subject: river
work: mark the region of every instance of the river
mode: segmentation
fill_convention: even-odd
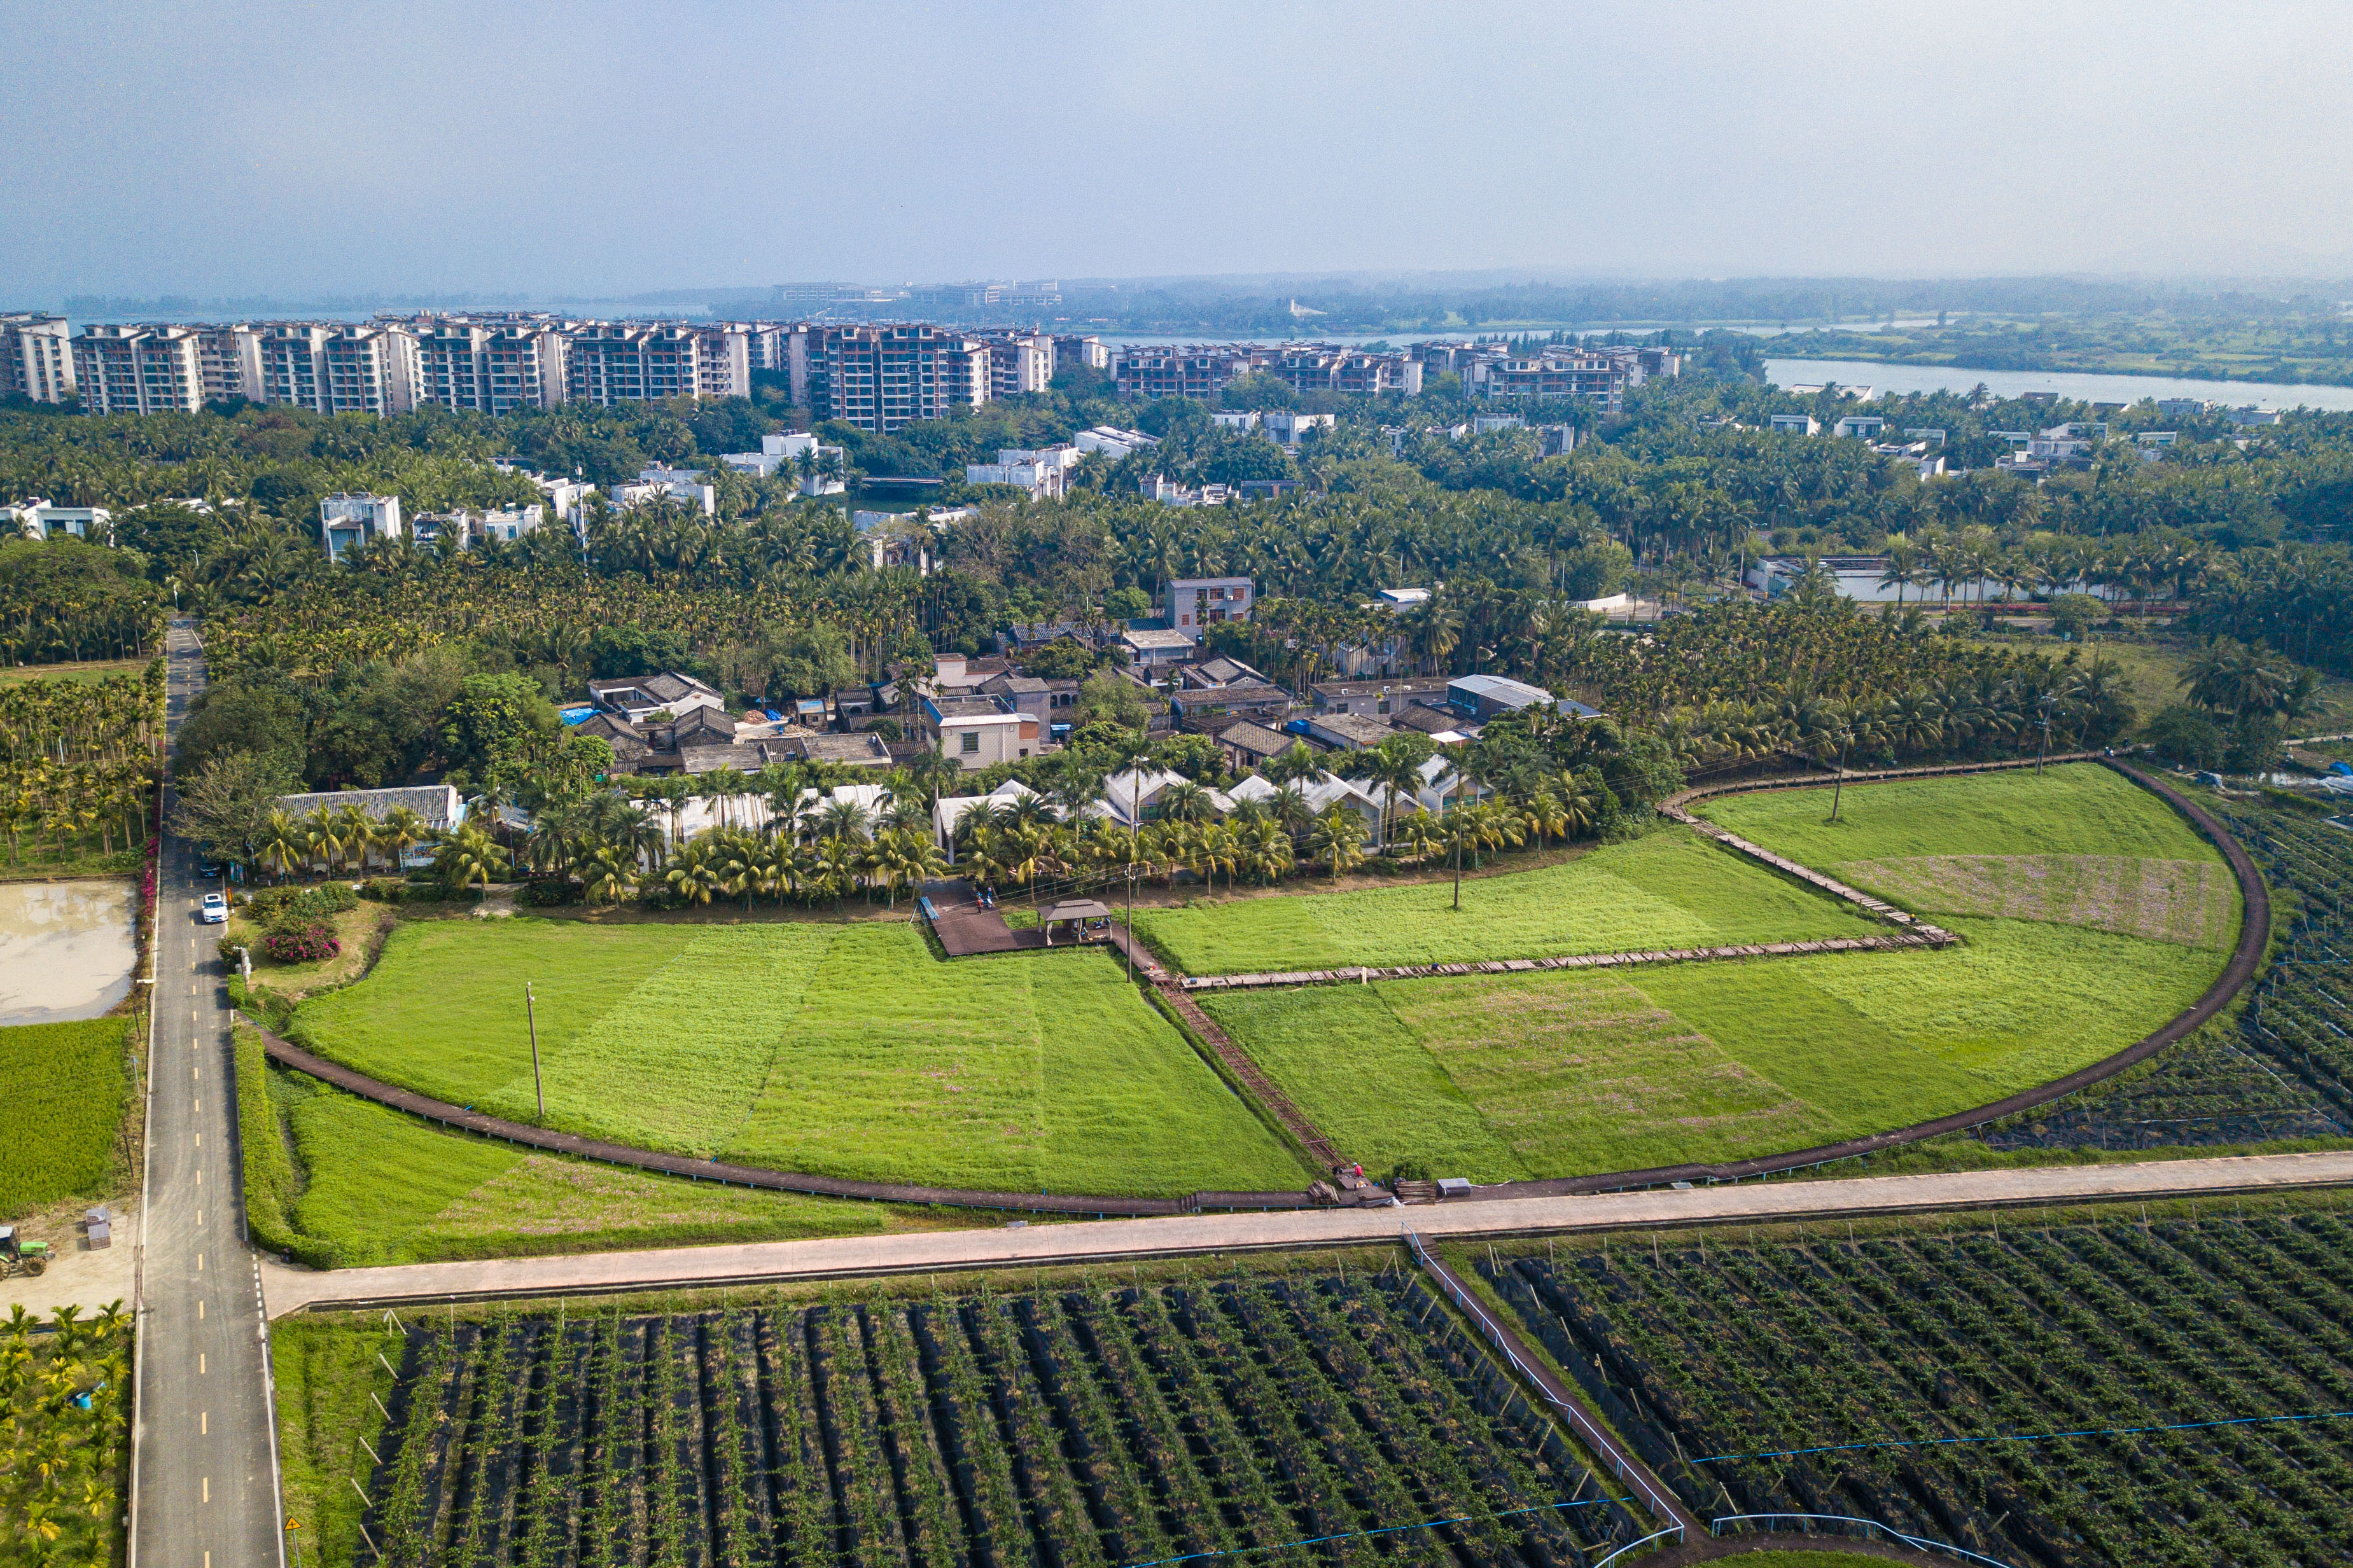
[[[1767,378],[1778,385],[1831,383],[1845,386],[1869,386],[1879,392],[1967,392],[1981,383],[1999,396],[2014,397],[2029,392],[2051,392],[2078,402],[2134,402],[2146,398],[2200,398],[2229,406],[2353,410],[2353,387],[2061,372],[2019,372],[1894,364],[1860,361],[1767,358]]]
[[[90,880],[55,883],[0,883],[0,1026],[51,1023],[94,1017],[105,1013],[129,993],[136,953],[133,933],[135,886],[128,881]]]

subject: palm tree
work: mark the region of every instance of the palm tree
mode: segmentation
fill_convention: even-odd
[[[895,891],[902,884],[913,889],[944,872],[946,867],[945,858],[930,834],[912,827],[888,830],[877,839],[872,861],[889,897],[890,907],[895,908]]]
[[[375,844],[377,833],[375,821],[358,805],[352,802],[335,813],[333,819],[336,836],[348,855],[357,855],[363,873],[366,870],[371,852]]]
[[[485,896],[491,881],[502,879],[508,871],[508,853],[489,834],[470,823],[438,837],[435,862],[436,871],[450,888],[459,890],[478,883]]]
[[[924,752],[910,759],[905,766],[911,780],[922,795],[927,808],[934,808],[946,784],[963,773],[961,762],[939,752]]]
[[[1207,791],[1198,784],[1187,781],[1170,784],[1161,794],[1157,802],[1161,821],[1202,824],[1215,819],[1215,807]]]
[[[603,844],[591,851],[584,866],[584,884],[587,898],[592,901],[603,901],[616,905],[634,892],[637,881],[634,855],[616,846]]]
[[[1436,818],[1426,809],[1418,805],[1398,820],[1392,829],[1391,849],[1393,853],[1403,850],[1402,858],[1418,861],[1425,860],[1440,847],[1441,841]]]
[[[343,847],[334,818],[322,804],[302,818],[300,824],[305,841],[304,860],[306,868],[314,861],[322,863],[331,872]]]
[[[1381,792],[1381,842],[1386,847],[1392,834],[1398,802],[1413,798],[1422,782],[1421,767],[1436,749],[1425,741],[1418,744],[1400,734],[1352,754],[1343,764],[1343,776],[1364,783]]]
[[[385,852],[390,870],[397,876],[408,850],[426,840],[429,833],[426,822],[418,813],[406,805],[396,805],[386,812],[375,835],[377,847]]]
[[[307,842],[301,828],[290,816],[281,809],[273,809],[265,820],[259,842],[256,846],[257,864],[274,871],[281,881],[285,872],[307,853]]]
[[[1239,854],[1265,884],[1271,886],[1290,869],[1293,860],[1293,840],[1281,825],[1271,818],[1262,817],[1241,826]]]
[[[1325,771],[1315,754],[1303,741],[1297,741],[1283,751],[1265,760],[1259,768],[1259,774],[1269,783],[1280,786],[1316,779]]]
[[[1362,847],[1367,835],[1366,824],[1359,813],[1337,801],[1314,819],[1306,845],[1312,858],[1326,860],[1334,882],[1344,869],[1352,869],[1365,860]]]
[[[662,880],[681,900],[692,904],[708,905],[715,893],[726,890],[723,850],[709,832],[691,839],[673,856],[662,874]]]

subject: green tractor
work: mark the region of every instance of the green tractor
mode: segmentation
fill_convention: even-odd
[[[0,1280],[20,1273],[29,1276],[38,1276],[45,1272],[49,1261],[49,1245],[45,1242],[20,1239],[14,1226],[0,1226]]]

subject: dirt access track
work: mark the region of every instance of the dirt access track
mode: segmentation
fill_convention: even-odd
[[[2158,1200],[2353,1186],[2353,1150],[2327,1152],[2030,1168],[1922,1175],[1812,1180],[1493,1201],[1453,1199],[1432,1205],[1170,1216],[558,1257],[311,1271],[263,1261],[263,1287],[269,1315],[459,1301],[773,1284],[781,1281],[1031,1268],[1305,1248],[1397,1244],[1409,1231],[1429,1241],[1902,1216],[1926,1213]]]

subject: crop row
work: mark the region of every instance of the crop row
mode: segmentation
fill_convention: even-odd
[[[687,1568],[775,1563],[891,1568],[1107,1568],[1198,1553],[1250,1552],[1253,1561],[1419,1562],[1576,1568],[1636,1531],[1562,1438],[1409,1274],[1277,1279],[1007,1297],[995,1294],[659,1316],[525,1317],[407,1328],[364,1524],[384,1562],[403,1564]],[[1377,1536],[1357,1533],[1440,1519],[1458,1522]],[[1289,1545],[1311,1537],[1354,1536],[1309,1550]]]
[[[2337,1214],[2307,1209],[2249,1219],[2080,1224],[2040,1230],[2004,1226],[1938,1237],[1608,1250],[1554,1264],[1536,1258],[1482,1267],[1500,1294],[1700,1515],[1792,1510],[1864,1517],[2012,1563],[2047,1565],[2309,1564],[2353,1560],[2353,1419],[2268,1420],[2353,1411],[2353,1226]]]
[[[2137,1073],[1983,1131],[1981,1140],[1997,1148],[2140,1148],[2248,1143],[2279,1140],[2353,1136],[2353,933],[2346,921],[2353,901],[2353,833],[2278,809],[2232,804],[2221,807],[2234,833],[2257,860],[2269,885],[2293,912],[2279,946],[2252,989],[2236,1023],[2209,1027]]]

